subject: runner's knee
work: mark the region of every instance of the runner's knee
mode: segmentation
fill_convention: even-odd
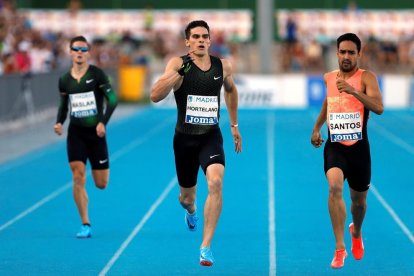
[[[106,179],[102,179],[95,181],[95,183],[96,187],[100,189],[104,189],[106,188],[108,184],[108,180]]]
[[[342,197],[343,189],[342,185],[335,183],[331,183],[333,184],[330,184],[329,192],[329,196],[335,198]]]
[[[75,170],[77,169],[73,170],[73,182],[75,185],[79,185],[83,186],[85,184],[86,178],[85,174],[80,170]]]
[[[354,208],[362,209],[366,208],[366,201],[362,199],[358,200],[352,200],[352,204]]]
[[[195,194],[180,194],[179,196],[179,200],[182,206],[184,207],[188,207],[192,206],[195,202]]]
[[[107,187],[109,179],[109,170],[93,170],[92,173],[94,181],[96,187],[100,189],[104,189]]]
[[[211,177],[208,181],[208,187],[209,193],[217,193],[221,192],[222,188],[222,178],[218,176],[214,176],[216,177]]]

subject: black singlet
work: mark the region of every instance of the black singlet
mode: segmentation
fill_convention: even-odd
[[[177,108],[177,116],[176,131],[185,134],[204,134],[219,128],[220,106],[220,94],[223,83],[223,69],[221,61],[218,57],[210,56],[211,66],[209,70],[203,71],[192,62],[190,70],[184,76],[182,84],[179,89],[174,92]]]

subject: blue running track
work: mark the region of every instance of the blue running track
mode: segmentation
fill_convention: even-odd
[[[355,261],[350,253],[351,239],[346,231],[346,244],[349,255],[342,270],[331,270],[330,264],[334,251],[334,240],[327,207],[328,188],[323,172],[323,149],[314,149],[310,143],[311,130],[319,111],[315,109],[297,110],[258,110],[248,109],[239,111],[239,123],[243,141],[243,152],[238,155],[234,153],[227,113],[223,110],[221,125],[225,141],[226,163],[223,210],[212,246],[216,262],[213,267],[201,267],[198,262],[203,218],[198,232],[189,232],[184,225],[184,212],[177,200],[178,190],[173,159],[172,140],[176,116],[175,109],[157,109],[145,107],[124,118],[112,121],[108,127],[108,139],[111,156],[111,172],[109,187],[103,191],[96,189],[89,174],[87,180],[93,237],[85,241],[74,238],[80,223],[72,195],[71,175],[66,159],[65,138],[11,160],[0,163],[0,275],[278,275],[414,275],[414,188],[412,175],[414,160],[414,110],[386,110],[382,116],[371,114],[369,125],[373,169],[372,184],[368,198],[368,209],[363,231],[366,253],[362,261]],[[203,204],[207,193],[205,181],[200,169],[198,189],[198,207],[202,216]],[[349,206],[349,189],[345,188],[344,195],[347,205],[347,226],[351,221]]]

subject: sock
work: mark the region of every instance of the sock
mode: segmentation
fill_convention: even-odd
[[[196,214],[196,210],[192,213],[188,212],[188,209],[187,212],[190,216],[194,216]]]

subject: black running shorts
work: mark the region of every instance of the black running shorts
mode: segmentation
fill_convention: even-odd
[[[179,184],[182,187],[189,188],[195,186],[197,182],[198,171],[200,166],[202,167],[204,174],[206,174],[207,166],[218,163],[224,166],[225,164],[225,158],[223,146],[223,137],[219,128],[208,133],[199,135],[190,135],[181,133],[176,131],[174,137],[173,144],[175,157],[176,171]]]
[[[361,140],[354,144],[355,145],[347,146],[343,145],[337,142],[331,142],[329,138],[325,145],[324,152],[324,170],[326,175],[328,170],[334,167],[338,167],[343,171],[345,179],[347,179],[349,185],[354,191],[363,192],[369,189],[371,178],[371,159],[369,142],[365,140]]]
[[[109,159],[106,138],[104,137],[102,138],[97,135],[96,131],[96,127],[84,127],[70,124],[68,128],[67,145],[67,153],[69,162],[76,161],[81,161],[86,164],[87,160],[90,162],[92,169],[96,170],[109,169]]]

